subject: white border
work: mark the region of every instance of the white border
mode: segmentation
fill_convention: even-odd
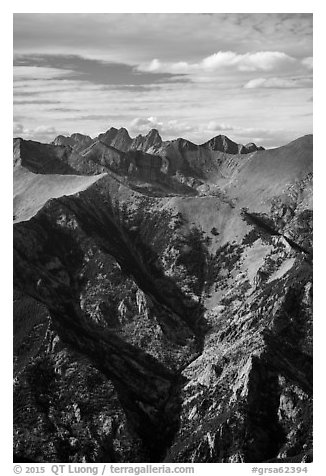
[[[325,36],[326,22],[324,4],[320,1],[302,1],[276,0],[272,2],[244,1],[232,1],[222,2],[218,5],[216,1],[185,2],[181,1],[129,1],[109,2],[94,0],[90,1],[59,1],[54,2],[28,1],[15,1],[1,6],[0,26],[1,38],[1,138],[1,184],[0,188],[1,224],[1,249],[2,254],[1,267],[1,321],[2,325],[1,366],[1,434],[0,455],[3,468],[1,474],[12,475],[12,325],[12,230],[11,226],[12,210],[12,165],[11,161],[12,151],[12,14],[20,12],[33,13],[140,13],[144,12],[151,13],[237,13],[314,13],[314,164],[315,172],[314,201],[314,250],[315,254],[314,277],[315,308],[314,345],[315,362],[314,369],[314,392],[315,398],[314,415],[314,428],[315,440],[314,463],[308,465],[309,470],[308,474],[321,475],[326,473],[322,468],[324,453],[323,449],[325,421],[325,401],[324,370],[325,356],[323,352],[326,334],[323,296],[324,292],[325,254],[325,219],[326,196],[325,183],[326,179],[325,166],[326,159],[325,82],[324,68],[326,40]],[[207,474],[251,474],[252,464],[228,465],[213,464],[196,464],[196,475]],[[254,465],[276,467],[281,465],[266,465]]]

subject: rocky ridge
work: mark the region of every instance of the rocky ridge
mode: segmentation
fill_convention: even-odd
[[[123,127],[119,129],[112,127],[93,139],[86,135],[75,133],[70,136],[66,136],[60,135],[56,137],[52,143],[55,145],[70,145],[77,151],[87,147],[93,141],[101,141],[108,145],[125,152],[129,150],[140,150],[144,152],[156,152],[169,145],[172,141],[163,141],[157,129],[152,129],[144,136],[140,134],[136,138],[131,138],[127,130]],[[238,144],[231,140],[226,135],[218,135],[197,147],[207,148],[216,151],[232,154],[245,154],[260,150],[264,150],[264,148],[253,143],[250,143],[246,145]],[[179,138],[183,141],[185,147],[196,147],[194,144],[187,140]]]
[[[18,458],[41,462],[224,462],[311,461],[312,447],[312,136],[306,136],[278,149],[231,153],[219,150],[218,139],[200,147],[182,139],[164,143],[155,131],[130,143],[127,134],[114,129],[89,143],[75,134],[76,143],[41,144],[20,139],[14,142],[15,209],[14,242],[14,386],[14,452]]]

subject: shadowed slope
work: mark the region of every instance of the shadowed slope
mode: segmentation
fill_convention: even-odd
[[[20,138],[16,138],[13,143],[14,163],[14,167],[21,166],[25,167],[32,172],[43,174],[77,174],[67,162],[72,150],[69,146],[62,145],[58,146],[50,144],[44,144],[34,141],[27,141]]]

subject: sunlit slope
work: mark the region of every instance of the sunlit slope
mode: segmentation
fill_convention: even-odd
[[[292,186],[304,180],[308,175],[312,173],[313,161],[312,135],[307,135],[296,140],[280,148],[255,152],[243,166],[240,171],[232,176],[228,183],[224,185],[224,190],[231,199],[235,199],[243,207],[248,207],[253,210],[260,211],[267,211],[273,199],[281,195]]]
[[[17,167],[14,171],[14,221],[17,222],[28,220],[38,212],[49,199],[56,198],[66,195],[72,195],[85,189],[101,178],[104,174],[94,176],[60,175],[55,174],[51,175],[35,174],[22,167]]]

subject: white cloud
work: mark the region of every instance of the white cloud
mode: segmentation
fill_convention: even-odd
[[[264,71],[266,72],[285,69],[293,67],[299,61],[283,52],[273,51],[264,51],[252,53],[239,54],[232,51],[220,51],[204,58],[199,63],[177,62],[162,62],[156,58],[150,62],[139,65],[137,70],[146,72],[188,74],[193,73],[204,72],[208,73],[229,70],[236,70],[242,72]]]
[[[301,61],[302,63],[307,69],[312,70],[313,68],[313,57],[311,56],[312,57],[307,57],[305,58]]]
[[[34,133],[39,134],[52,134],[50,135],[56,134],[57,131],[56,131],[55,127],[51,126],[39,126],[34,129]]]
[[[171,120],[164,121],[160,120],[156,117],[151,116],[146,118],[137,117],[130,122],[129,129],[132,134],[142,133],[140,134],[148,133],[150,129],[156,128],[165,138],[176,138],[176,136],[197,130],[197,128],[191,125],[185,121]]]
[[[256,78],[249,81],[244,85],[244,89],[257,89],[261,88],[274,89],[280,89],[303,88],[312,88],[312,78],[287,78],[273,77],[271,78]]]
[[[148,63],[144,63],[138,66],[137,69],[138,71],[145,72],[159,73],[164,72],[180,74],[189,73],[198,69],[199,65],[195,63],[190,63],[182,61],[183,62],[162,62],[156,58]]]
[[[206,131],[218,131],[222,132],[227,131],[232,131],[236,130],[236,128],[230,124],[220,123],[216,121],[210,121],[205,128]]]
[[[158,121],[159,120],[155,117],[151,117],[143,118],[138,117],[138,118],[133,119],[130,124],[131,127],[136,130],[146,130],[149,128],[155,128],[159,127],[163,125],[163,123]]]
[[[224,52],[220,51],[204,59],[201,64],[206,70],[215,70],[225,68],[234,68],[240,71],[269,71],[281,68],[288,65],[292,65],[296,60],[283,52],[274,52],[268,51],[252,53],[238,54],[232,51]]]
[[[13,122],[13,137],[21,137],[27,140],[33,140],[43,142],[49,142],[53,140],[57,135],[62,134],[68,134],[64,131],[58,131],[55,127],[51,126],[41,125],[34,128],[26,128],[22,123],[18,122]]]
[[[16,122],[14,122],[13,125],[13,132],[14,136],[16,136],[24,132],[24,128],[23,124]]]

